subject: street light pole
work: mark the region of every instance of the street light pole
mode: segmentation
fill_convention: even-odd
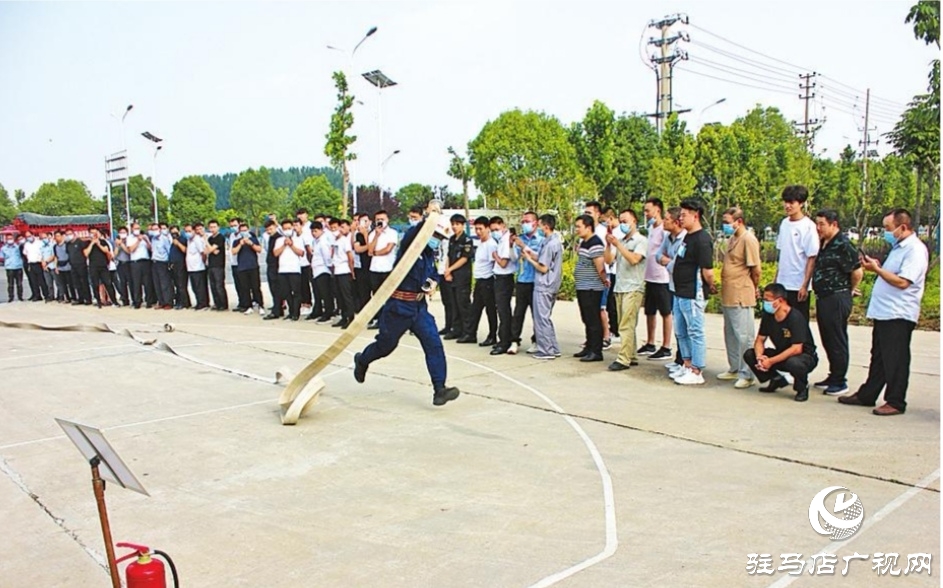
[[[698,117],[698,122],[697,126],[699,130],[701,127],[701,121],[704,113],[709,109],[722,103],[726,101],[726,97],[722,97],[700,110]]]
[[[391,79],[380,70],[375,70],[362,74],[365,79],[377,88],[377,107],[378,149],[377,149],[381,202],[383,188],[382,184],[383,176],[383,161],[381,160],[383,152],[382,131],[381,121],[382,101],[382,89],[397,85],[397,83]]]
[[[156,175],[156,159],[159,152],[162,148],[161,142],[164,140],[147,131],[140,134],[146,139],[150,141],[156,145],[153,157],[152,178],[152,191],[153,205],[154,223],[158,223],[158,207],[157,198]]]
[[[395,150],[388,156],[383,160],[380,166],[380,202],[381,208],[383,203],[383,173],[387,164],[391,158],[400,153],[400,150]]]
[[[124,122],[128,114],[133,108],[133,104],[129,104],[126,108],[120,119],[121,131],[122,147],[124,151],[128,169],[128,177],[125,183],[124,190],[126,209],[126,225],[130,226],[131,219],[130,214],[129,190],[128,185],[130,181],[130,169],[129,160],[126,143],[126,138]],[[112,114],[112,118],[118,118],[116,115]]]

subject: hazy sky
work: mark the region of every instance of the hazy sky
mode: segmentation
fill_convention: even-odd
[[[656,76],[640,59],[640,38],[648,21],[676,12],[689,14],[691,42],[683,45],[693,59],[676,69],[675,101],[694,110],[686,119],[696,128],[701,109],[722,97],[727,100],[705,112],[700,122],[731,122],[757,103],[777,106],[795,121],[803,114],[796,75],[806,67],[830,77],[819,78],[814,113],[828,116],[816,147],[834,157],[849,140],[858,146],[865,87],[876,95],[873,125],[882,133],[890,129],[902,105],[925,89],[928,64],[936,51],[915,40],[904,18],[911,2],[728,2],[683,0],[640,2],[538,2],[80,3],[0,3],[0,181],[11,194],[16,187],[31,193],[45,180],[79,178],[96,194],[104,193],[104,156],[121,148],[121,126],[110,116],[134,105],[125,123],[133,173],[151,174],[153,149],[139,134],[147,130],[166,140],[157,161],[157,184],[166,191],[184,175],[229,172],[257,166],[328,165],[322,148],[335,98],[330,72],[347,66],[347,57],[325,45],[352,48],[372,25],[380,28],[357,52],[353,67],[358,73],[380,68],[400,85],[382,92],[382,152],[378,155],[377,92],[358,76],[352,90],[365,103],[355,109],[358,159],[352,177],[360,184],[379,179],[379,159],[401,150],[386,166],[383,181],[394,189],[413,181],[437,185],[447,181],[448,145],[462,150],[488,120],[513,107],[543,110],[570,124],[598,98],[618,112],[653,112]],[[729,44],[704,30],[779,60],[774,61]],[[718,81],[690,71],[738,82]],[[860,110],[853,106],[860,90]]]

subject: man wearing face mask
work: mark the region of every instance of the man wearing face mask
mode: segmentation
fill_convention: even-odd
[[[767,386],[760,388],[760,392],[772,393],[788,384],[781,372],[786,372],[794,378],[793,388],[796,393],[794,400],[800,402],[808,401],[808,375],[818,364],[815,346],[806,319],[798,310],[791,307],[787,299],[787,291],[780,283],[766,285],[763,292],[763,317],[753,347],[744,353],[744,359],[760,382],[768,382]],[[771,340],[774,347],[770,349],[766,348],[767,339]]]
[[[508,353],[513,355],[518,353],[522,340],[523,326],[528,310],[534,311],[534,289],[536,274],[533,264],[527,263],[523,252],[528,249],[537,257],[544,240],[535,212],[527,211],[521,217],[521,235],[512,235],[512,259],[518,266],[515,288],[515,304],[512,318],[511,343]],[[535,334],[532,334],[530,347],[527,353],[534,353],[537,349]]]
[[[140,309],[144,302],[145,282],[151,271],[150,262],[150,244],[146,238],[141,235],[139,223],[132,223],[131,234],[127,236],[117,245],[130,256],[130,268],[131,286],[130,291],[132,304],[135,309]]]
[[[72,229],[66,231],[65,237],[71,269],[71,275],[75,297],[72,304],[92,305],[92,296],[89,281],[89,275],[87,259],[84,254],[84,250],[88,245],[88,241],[77,237]]]
[[[340,321],[331,325],[339,328],[346,329],[354,317],[355,310],[353,292],[355,276],[354,271],[355,263],[349,221],[344,219],[339,221],[339,232],[334,240],[332,260],[335,282],[337,286],[337,298],[341,315]]]
[[[169,228],[165,222],[160,224],[152,226],[150,238],[152,258],[151,262],[152,278],[157,297],[157,306],[162,309],[172,309],[174,301],[173,282],[170,267],[170,256],[172,247]]]
[[[192,231],[187,233],[186,258],[187,271],[191,286],[197,303],[193,310],[200,311],[209,309],[209,294],[205,261],[206,253],[206,242],[202,234],[203,224],[198,222],[193,227]]]
[[[871,357],[867,379],[854,395],[839,397],[838,402],[848,405],[873,407],[883,389],[886,403],[871,412],[878,416],[891,416],[903,414],[906,409],[906,394],[909,382],[911,355],[910,345],[913,331],[919,318],[921,300],[924,293],[929,257],[928,249],[914,230],[910,213],[904,209],[894,209],[883,218],[884,236],[891,249],[883,263],[872,257],[861,255],[861,264],[864,269],[877,275],[867,312],[867,318],[873,320]]]
[[[48,296],[43,275],[42,260],[42,242],[35,237],[31,232],[27,232],[25,242],[22,247],[24,257],[26,261],[27,277],[31,294],[29,301],[41,301]]]
[[[637,342],[636,333],[639,312],[644,302],[645,282],[645,260],[648,248],[647,239],[637,231],[638,219],[636,213],[630,209],[625,209],[618,216],[619,223],[618,232],[609,233],[606,238],[607,246],[604,256],[605,263],[610,266],[615,265],[615,284],[613,290],[617,313],[609,315],[613,319],[617,318],[620,322],[619,331],[622,335],[619,352],[616,360],[607,368],[611,371],[622,371],[638,365]]]
[[[133,289],[132,284],[131,257],[125,245],[129,235],[128,229],[125,226],[118,229],[118,237],[114,244],[114,256],[113,260],[116,264],[115,275],[115,280],[113,280],[113,285],[120,300],[113,300],[114,305],[130,306],[132,299],[131,293]]]
[[[88,271],[90,276],[92,289],[98,308],[102,308],[105,301],[102,296],[102,290],[104,290],[111,304],[117,304],[115,292],[108,266],[114,257],[111,246],[97,228],[91,228],[91,240],[88,241],[83,253],[88,262]]]
[[[4,268],[6,272],[8,302],[12,303],[14,300],[14,293],[16,293],[16,299],[22,302],[24,300],[23,293],[23,276],[24,260],[21,247],[17,245],[13,236],[8,234],[0,250],[4,259]]]
[[[501,355],[506,353],[510,350],[511,344],[512,321],[511,300],[514,290],[514,275],[517,270],[517,263],[512,258],[511,236],[502,218],[495,216],[489,220],[492,239],[497,243],[497,250],[493,253],[495,284],[494,289],[495,305],[499,321],[498,332],[498,339],[491,351],[491,355]]]
[[[760,246],[755,236],[746,229],[742,210],[738,207],[733,207],[724,212],[722,229],[728,239],[721,272],[721,299],[724,321],[724,333],[728,364],[728,370],[716,376],[723,381],[735,381],[734,388],[745,389],[753,385],[753,376],[750,365],[743,358],[746,351],[752,346],[755,339],[755,325],[754,312],[761,273]]]
[[[371,294],[375,293],[392,271],[396,255],[395,248],[398,242],[398,233],[389,226],[389,217],[387,211],[381,210],[374,214],[374,228],[368,238],[367,251],[370,258],[370,278]],[[378,328],[379,313],[368,323],[368,329],[374,329]]]
[[[187,239],[186,234],[192,232],[192,227],[185,224],[183,234],[177,226],[170,227],[171,248],[170,253],[170,269],[173,277],[174,287],[174,309],[178,310],[191,307],[191,303],[188,288],[188,274],[186,261],[187,245]]]
[[[56,284],[57,295],[56,299],[61,303],[71,303],[75,298],[75,293],[72,286],[71,273],[71,268],[67,246],[63,231],[56,231],[54,236],[55,240],[53,247],[55,259],[55,263],[54,276]]]
[[[55,243],[50,238],[48,233],[41,234],[42,250],[42,258],[43,278],[45,286],[45,301],[48,303],[57,299],[59,294],[56,290],[56,276],[57,260],[54,247]]]
[[[430,282],[434,285],[436,276],[435,259],[440,240],[448,236],[449,230],[447,219],[440,217],[436,232],[397,289],[385,304],[380,314],[378,334],[375,341],[354,356],[354,376],[357,382],[364,383],[369,364],[391,354],[396,348],[403,335],[408,331],[413,332],[419,340],[426,358],[426,364],[434,389],[433,404],[440,407],[460,395],[458,388],[446,386],[447,368],[444,350],[434,319],[428,310],[424,295]],[[407,230],[397,257],[397,263],[415,238],[422,226],[421,222]]]

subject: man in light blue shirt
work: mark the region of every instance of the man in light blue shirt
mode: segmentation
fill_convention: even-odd
[[[521,341],[524,321],[529,307],[533,313],[534,308],[533,301],[534,293],[535,271],[533,264],[520,261],[524,248],[529,248],[537,258],[544,240],[538,230],[538,219],[536,213],[529,211],[522,216],[521,223],[521,234],[512,238],[513,247],[511,253],[512,260],[519,267],[515,289],[515,305],[512,320],[511,345],[507,353],[512,354],[517,354]],[[535,334],[531,335],[532,346],[528,351],[532,353],[537,351]]]
[[[173,282],[170,267],[171,242],[169,228],[166,223],[152,224],[149,233],[151,248],[151,262],[152,282],[157,296],[157,307],[161,309],[172,309],[174,301],[174,295]]]
[[[49,233],[42,233],[41,238],[42,244],[41,248],[43,277],[45,288],[45,300],[47,303],[56,300],[57,297],[55,276],[57,264],[57,259],[55,254],[54,243]]]
[[[873,320],[871,357],[868,378],[854,395],[838,398],[841,404],[874,407],[878,397],[884,390],[885,404],[871,411],[877,416],[890,416],[902,414],[906,411],[906,392],[908,387],[911,356],[910,348],[912,333],[918,321],[928,267],[929,253],[926,246],[919,239],[912,226],[911,216],[906,209],[894,209],[883,218],[885,240],[892,246],[883,264],[875,258],[862,255],[861,264],[864,269],[877,275],[866,317]]]
[[[4,262],[3,264],[6,274],[8,297],[8,302],[14,302],[14,290],[16,293],[16,299],[22,302],[24,300],[23,295],[23,278],[24,260],[22,251],[20,245],[16,244],[14,236],[8,234],[5,238],[4,242],[0,249]]]

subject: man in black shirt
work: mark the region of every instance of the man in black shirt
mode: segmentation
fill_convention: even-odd
[[[443,278],[448,287],[443,289],[451,298],[451,303],[453,311],[452,330],[444,335],[443,339],[450,340],[462,337],[471,304],[471,294],[472,262],[474,254],[474,248],[471,240],[465,230],[466,224],[466,218],[460,214],[454,214],[450,220],[453,234],[448,243],[448,254],[447,265]]]
[[[356,313],[360,311],[369,301],[371,297],[371,284],[370,269],[371,257],[369,253],[368,238],[371,228],[370,215],[357,213],[354,217],[354,224],[350,230],[356,231],[354,235],[354,252],[359,262],[360,267],[355,268],[355,297]]]
[[[67,249],[71,268],[71,278],[76,296],[71,303],[74,305],[91,305],[92,301],[92,297],[89,282],[88,263],[83,251],[88,247],[88,241],[77,238],[73,230],[68,229],[65,236]]]
[[[763,297],[763,316],[753,349],[747,350],[744,354],[744,359],[760,382],[769,382],[766,387],[758,389],[762,392],[773,392],[789,384],[780,372],[786,372],[794,378],[793,388],[796,393],[795,400],[804,403],[808,398],[808,375],[817,365],[816,349],[809,330],[808,323],[800,311],[791,307],[786,299],[788,291],[780,284],[776,283],[765,286]],[[767,339],[772,339],[773,349],[767,349],[765,345]]]
[[[209,220],[208,226],[210,233],[206,250],[207,258],[207,269],[209,284],[213,299],[213,309],[219,311],[228,310],[228,297],[225,282],[226,239],[219,231],[219,224],[217,220]]]
[[[95,297],[99,309],[104,303],[101,295],[101,285],[106,291],[111,304],[116,304],[115,292],[108,266],[113,256],[112,250],[108,242],[102,236],[97,228],[91,228],[91,238],[83,252],[88,262],[88,270],[91,280],[92,291]]]
[[[266,255],[266,260],[267,280],[273,301],[273,305],[270,314],[266,316],[273,318],[281,318],[283,315],[283,306],[284,300],[278,272],[279,265],[278,258],[274,253],[276,242],[279,238],[278,231],[278,224],[273,220],[270,219],[265,222],[265,230],[268,236]]]
[[[817,321],[822,343],[829,361],[829,375],[825,380],[816,383],[814,387],[823,389],[825,394],[838,396],[848,392],[846,378],[849,361],[849,347],[847,326],[851,311],[853,295],[857,294],[857,287],[863,277],[863,273],[856,248],[842,235],[837,212],[833,210],[821,210],[815,214],[815,223],[820,242],[819,254],[815,257],[812,284],[815,294],[817,313]]]

